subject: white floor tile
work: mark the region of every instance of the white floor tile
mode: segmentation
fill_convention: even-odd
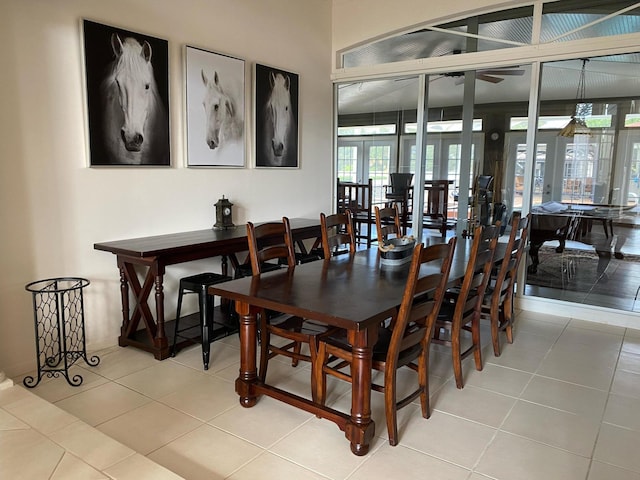
[[[51,439],[64,448],[76,456],[96,469],[101,470],[121,461],[134,454],[134,451],[110,437],[80,421],[77,422],[62,429],[51,435]]]
[[[130,347],[113,347],[97,352],[101,360],[100,364],[92,369],[93,372],[109,379],[114,380],[124,376],[149,367],[158,363],[152,354]]]
[[[374,478],[385,479],[425,480],[425,478],[436,479],[463,480],[468,478],[469,471],[463,468],[427,455],[421,454],[413,450],[400,445],[393,447],[385,444],[375,452],[350,476],[348,480],[370,480]]]
[[[89,425],[95,426],[141,406],[153,400],[126,387],[114,382],[107,383],[85,391],[64,399],[56,403],[57,406],[77,417]]]
[[[429,419],[423,419],[419,408],[412,406],[414,411],[413,415],[399,433],[399,444],[469,469],[473,467],[497,431],[496,429],[441,412],[435,411]]]
[[[499,432],[496,437],[480,460],[474,471],[487,475],[496,480],[534,480],[547,479],[582,480],[586,478],[589,465],[589,459],[545,445],[531,440],[506,433]]]
[[[640,354],[635,354],[622,351],[620,355],[617,366],[617,370],[623,370],[635,373],[640,374]]]
[[[50,478],[53,480],[96,480],[106,479],[110,478],[73,455],[67,452],[63,457]]]
[[[157,400],[169,394],[186,387],[187,385],[200,380],[206,378],[205,373],[196,370],[174,362],[168,361],[158,362],[152,366],[129,375],[119,378],[117,382],[146,396]]]
[[[131,411],[97,426],[100,431],[126,445],[139,453],[145,455],[163,446],[188,432],[193,430],[202,424],[200,421],[157,402],[151,402]]]
[[[578,385],[550,378],[535,375],[527,386],[521,396],[522,399],[580,415],[596,419],[600,418],[604,410],[608,395],[606,391],[599,390]]]
[[[265,448],[267,448],[315,416],[306,412],[268,397],[262,397],[253,408],[244,408],[238,404],[231,409],[226,411],[209,422],[209,424],[238,437]]]
[[[454,381],[448,381],[438,392],[434,394],[431,403],[434,410],[444,412],[496,428],[500,426],[515,403],[516,398],[492,392],[469,385],[461,389],[457,389]]]
[[[466,384],[485,389],[490,390],[494,392],[512,396],[519,396],[533,376],[531,373],[521,371],[492,364],[486,364],[481,372],[474,369],[469,369],[469,373],[467,376]]]
[[[501,428],[501,430],[528,438],[542,443],[569,451],[588,458],[593,450],[600,425],[599,419],[590,418],[519,400],[509,414]]]
[[[184,478],[163,467],[144,456],[137,453],[104,470],[113,480],[178,480]]]
[[[204,422],[208,421],[239,404],[239,398],[234,388],[234,384],[216,377],[211,376],[207,376],[189,384],[159,399],[160,402],[182,412],[192,416]]]
[[[613,383],[611,387],[611,392],[617,394],[640,398],[640,373],[636,373],[622,370],[617,370],[614,377]]]
[[[302,465],[311,470],[332,479],[343,479],[366,461],[368,456],[360,457],[352,454],[349,442],[335,424],[325,419],[318,419],[314,417],[311,421],[307,422],[270,448],[270,451],[297,464]],[[382,445],[388,443],[376,435],[370,446],[369,455]]]
[[[587,480],[640,480],[640,473],[634,472],[593,460]]]
[[[245,441],[209,425],[202,426],[175,440],[148,455],[150,459],[181,476],[190,479],[224,479],[261,453],[262,449]]]
[[[40,433],[32,429],[16,430],[0,431],[0,474],[2,479],[48,479],[65,453],[64,449]]]
[[[640,431],[640,398],[628,397],[615,394],[610,394],[606,407],[603,421],[615,425],[625,428]]]
[[[265,452],[249,463],[238,470],[227,479],[230,480],[278,480],[285,479],[308,480],[326,480],[326,478],[303,467],[273,454]]]
[[[83,378],[83,382],[77,387],[72,386],[62,377],[49,379],[43,378],[39,385],[33,389],[34,393],[50,402],[54,403],[60,400],[95,387],[108,382],[108,379],[96,373],[90,369],[85,369],[78,366],[73,366],[69,371],[70,376],[79,375]]]
[[[640,455],[638,455],[638,445],[640,445],[640,432],[630,430],[607,424],[603,424],[599,434],[595,450],[593,455],[593,459],[639,473],[640,473]]]
[[[637,335],[631,335],[627,334],[624,339],[622,346],[622,351],[627,353],[631,353],[640,355],[640,335],[636,336]]]
[[[33,428],[45,434],[49,434],[65,427],[77,421],[77,418],[45,400],[40,398],[35,395],[31,395],[13,403],[8,404],[3,407],[6,411],[29,425]]]

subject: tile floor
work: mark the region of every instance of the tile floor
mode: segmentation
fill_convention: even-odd
[[[386,439],[382,395],[374,393],[371,404],[378,432],[366,457],[353,456],[344,435],[334,424],[265,397],[251,410],[240,407],[232,386],[238,370],[239,351],[237,335],[213,343],[210,371],[202,371],[199,347],[189,348],[174,358],[158,363],[150,355],[130,348],[113,347],[96,353],[102,358],[98,368],[73,367],[84,376],[83,386],[72,388],[62,379],[48,379],[31,391],[18,386],[0,392],[0,479],[178,478],[197,479],[380,479],[521,480],[536,479],[640,480],[640,331],[524,312],[517,315],[515,344],[505,346],[501,357],[494,357],[489,346],[484,348],[485,370],[477,372],[466,362],[464,390],[454,388],[448,351],[433,347],[431,384],[433,413],[429,421],[421,418],[418,404],[405,407],[399,414],[400,444],[390,448]],[[308,390],[308,368],[292,368],[282,361],[270,365],[270,381],[303,394]],[[339,409],[349,409],[349,386],[337,380],[330,384],[329,402]],[[400,374],[400,383],[411,373]],[[484,344],[490,337],[484,329]]]

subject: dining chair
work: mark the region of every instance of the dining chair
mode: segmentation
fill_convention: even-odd
[[[331,329],[326,325],[296,316],[287,315],[263,309],[259,314],[260,346],[260,363],[258,377],[264,382],[266,377],[268,361],[279,354],[291,358],[293,367],[297,366],[300,360],[314,363],[317,350],[317,335],[329,333]],[[282,222],[271,222],[255,225],[251,222],[247,222],[247,231],[249,247],[249,253],[253,276],[260,275],[265,272],[265,267],[269,265],[283,265],[290,269],[294,269],[296,264],[293,239],[288,217],[283,217]],[[271,341],[272,334],[290,341],[284,345],[274,345]],[[309,348],[309,356],[301,351],[302,344],[307,344]],[[312,382],[312,396],[315,397]]]
[[[513,302],[514,290],[519,264],[526,246],[528,235],[528,227],[531,214],[521,218],[520,212],[514,212],[511,221],[511,230],[506,245],[504,257],[499,265],[494,279],[490,280],[483,299],[481,317],[490,321],[492,339],[494,354],[497,358],[501,354],[499,332],[505,331],[508,343],[513,343]]]
[[[367,183],[338,182],[338,198],[337,213],[343,213],[348,209],[351,213],[355,229],[354,228],[355,237],[358,242],[364,241],[368,248],[371,246],[374,221],[373,214],[373,182],[370,178]]]
[[[393,204],[392,206],[381,208],[377,206],[374,208],[377,234],[377,240],[378,244],[383,244],[388,239],[389,235],[395,235],[396,238],[402,237],[402,230],[400,220],[400,215],[397,204]]]
[[[437,318],[433,341],[451,348],[453,369],[457,388],[461,389],[464,385],[462,371],[462,360],[473,353],[477,370],[482,370],[482,363],[480,333],[480,316],[484,295],[492,270],[494,254],[498,239],[500,226],[496,225],[478,226],[475,230],[464,276],[460,284],[446,292],[444,301]],[[471,332],[471,345],[462,351],[462,331]],[[447,338],[440,338],[443,330],[448,333]]]
[[[424,184],[425,196],[425,200],[423,214],[423,228],[439,230],[444,239],[447,229],[451,228],[455,228],[455,221],[448,219],[449,180],[425,180]]]
[[[398,312],[386,328],[378,328],[378,340],[372,349],[372,369],[383,372],[384,385],[372,384],[372,389],[384,393],[385,411],[387,427],[390,445],[395,446],[398,442],[397,411],[419,397],[423,418],[429,418],[430,414],[428,373],[429,357],[429,349],[435,323],[446,289],[452,260],[457,240],[454,236],[448,243],[435,244],[427,247],[420,243],[414,250]],[[344,370],[353,360],[354,354],[344,332],[319,337],[317,362],[314,367],[314,380],[316,384],[317,403],[324,404],[326,397],[326,376],[331,375],[346,381],[352,382],[351,374]],[[417,387],[401,399],[397,400],[397,370],[405,366],[417,372]],[[421,267],[433,261],[433,267],[421,275]]]
[[[409,216],[409,212],[411,205],[413,173],[403,173],[395,172],[390,174],[390,185],[385,186],[385,194],[386,206],[399,205],[399,210],[401,213],[402,233],[406,235],[406,230],[407,220]]]
[[[355,254],[356,248],[356,241],[353,221],[350,210],[347,209],[342,213],[327,215],[320,213],[322,241],[322,246],[324,254],[324,258],[328,259],[338,254],[347,253]]]

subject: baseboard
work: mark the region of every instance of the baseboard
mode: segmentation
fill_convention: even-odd
[[[636,329],[640,329],[640,312],[623,311],[601,307],[588,305],[584,305],[553,299],[529,296],[521,296],[516,299],[515,305],[518,309],[557,316],[561,316],[579,320],[587,321],[602,324]]]

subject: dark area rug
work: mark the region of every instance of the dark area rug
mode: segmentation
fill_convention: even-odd
[[[595,251],[590,251],[566,249],[563,253],[556,253],[555,248],[543,246],[538,253],[540,261],[536,274],[527,274],[527,284],[576,292],[595,293],[623,298],[633,297],[640,284],[640,257],[635,255],[625,255],[624,259],[617,259],[612,255],[599,258]]]

